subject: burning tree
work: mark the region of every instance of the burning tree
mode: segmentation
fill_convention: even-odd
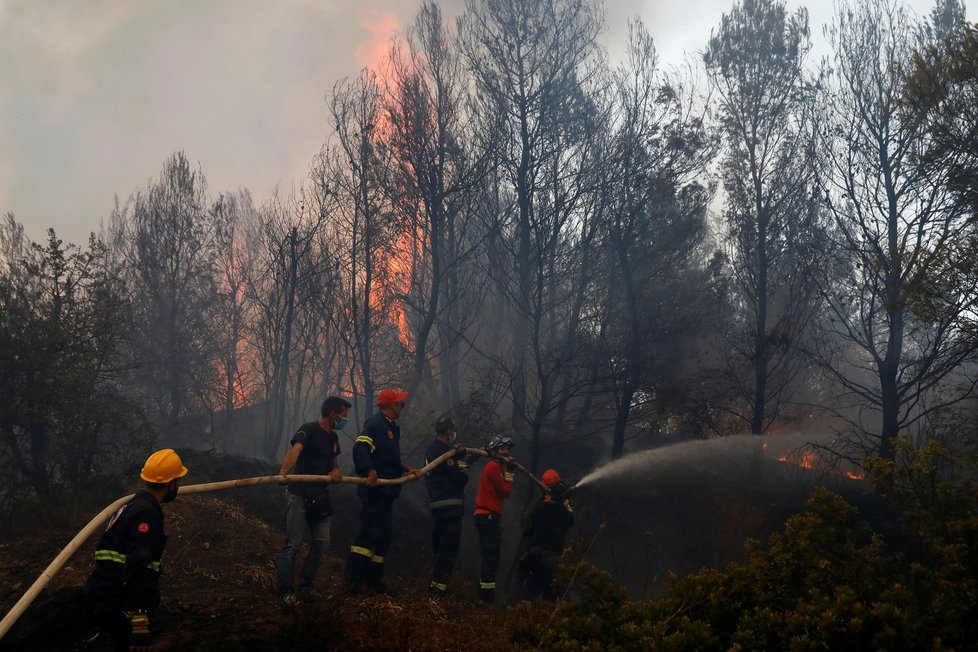
[[[462,305],[471,284],[465,282],[478,237],[473,238],[475,213],[466,204],[486,170],[476,142],[472,128],[467,123],[472,117],[465,110],[466,94],[464,72],[454,39],[444,26],[439,6],[427,1],[419,12],[413,29],[406,36],[406,51],[392,47],[391,67],[384,107],[394,167],[389,190],[401,228],[395,248],[401,263],[407,267],[404,286],[395,289],[401,308],[412,317],[405,322],[411,358],[406,389],[413,394],[424,377],[432,378],[432,361],[436,362],[442,402],[447,406],[460,403],[460,365],[464,352],[460,335],[466,328],[469,311]]]
[[[337,245],[331,250],[337,263],[345,302],[343,331],[349,355],[348,386],[351,395],[365,397],[368,412],[378,382],[388,382],[402,357],[403,349],[397,339],[397,324],[390,319],[390,292],[384,281],[393,271],[389,261],[398,255],[395,246],[399,229],[388,191],[390,187],[391,152],[385,136],[389,126],[385,123],[377,74],[365,69],[355,80],[338,82],[328,100],[335,128],[335,141],[325,149],[319,162],[321,179],[335,197],[331,232]]]

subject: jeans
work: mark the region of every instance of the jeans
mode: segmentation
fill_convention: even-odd
[[[277,592],[279,596],[293,592],[295,558],[302,544],[307,529],[312,533],[311,545],[300,572],[299,589],[311,589],[320,566],[328,551],[330,539],[331,517],[327,516],[315,522],[308,522],[303,497],[287,492],[286,511],[286,536],[284,545],[277,559]]]

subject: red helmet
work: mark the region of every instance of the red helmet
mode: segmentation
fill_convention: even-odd
[[[407,392],[403,392],[397,389],[385,388],[380,391],[377,397],[377,405],[380,407],[386,407],[398,402],[404,402],[409,395]]]
[[[553,469],[547,469],[543,474],[541,480],[543,484],[549,486],[562,481],[557,471]]]

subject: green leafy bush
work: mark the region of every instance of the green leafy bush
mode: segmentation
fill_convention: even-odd
[[[783,531],[771,536],[766,545],[748,540],[749,561],[706,570],[681,578],[670,576],[665,598],[635,602],[606,573],[585,562],[586,545],[579,541],[568,550],[559,578],[567,598],[556,607],[550,621],[540,624],[535,646],[544,650],[915,650],[961,650],[975,647],[978,604],[978,495],[970,481],[974,460],[954,455],[935,443],[915,450],[907,441],[899,442],[895,459],[866,462],[880,493],[897,509],[901,523],[891,531],[873,531],[848,502],[822,488],[814,490],[807,504],[808,512],[788,518]]]

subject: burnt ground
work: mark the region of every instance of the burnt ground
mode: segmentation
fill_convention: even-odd
[[[317,588],[327,596],[319,602],[302,604],[292,611],[282,611],[274,596],[274,562],[283,540],[281,487],[257,487],[244,490],[193,495],[180,498],[165,507],[168,540],[161,581],[162,602],[153,624],[157,631],[154,650],[293,650],[316,649],[361,650],[503,650],[517,647],[524,625],[550,612],[546,606],[486,607],[477,600],[473,580],[459,575],[453,578],[452,597],[435,599],[426,595],[430,552],[423,544],[427,536],[427,518],[419,522],[407,506],[395,521],[395,536],[402,535],[389,556],[393,563],[386,580],[400,592],[396,597],[346,595],[341,588],[345,553],[357,523],[356,500],[353,491],[335,491],[332,554],[321,569]],[[62,507],[30,505],[17,516],[0,545],[0,613],[6,614],[61,549],[111,499],[80,498]],[[73,610],[65,607],[91,571],[96,534],[72,557],[0,644],[2,650],[71,650],[84,636],[86,628]],[[196,482],[276,473],[276,467],[251,460],[193,453],[184,456]],[[109,649],[98,641],[78,649]]]

